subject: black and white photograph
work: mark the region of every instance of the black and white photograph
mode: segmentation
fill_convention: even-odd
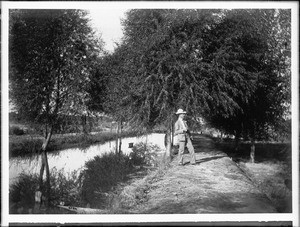
[[[299,226],[299,38],[299,2],[259,2],[211,1],[205,2],[120,2],[114,1],[74,2],[70,1],[20,2],[3,1],[1,9],[1,198],[3,226],[41,225],[52,224],[62,226],[67,223],[103,225],[150,224],[184,224],[222,226],[232,225],[239,226]]]

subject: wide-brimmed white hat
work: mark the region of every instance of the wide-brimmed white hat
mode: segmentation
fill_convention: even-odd
[[[187,114],[185,113],[187,112],[182,109],[178,109],[176,113],[177,115],[180,114]]]

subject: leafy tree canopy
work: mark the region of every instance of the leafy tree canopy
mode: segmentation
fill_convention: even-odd
[[[99,54],[102,50],[102,41],[95,36],[93,31],[89,25],[86,12],[81,10],[12,10],[10,13],[10,98],[16,107],[19,113],[28,120],[53,125],[58,116],[65,114],[80,114],[86,110],[86,104],[90,97],[86,91],[90,80],[90,75],[94,70]]]
[[[268,129],[271,125],[277,125],[288,110],[286,103],[290,103],[290,89],[289,56],[281,54],[288,47],[281,45],[284,41],[290,44],[290,38],[289,23],[282,23],[282,28],[278,28],[278,23],[282,19],[278,18],[281,13],[285,19],[289,11],[263,10],[238,10],[229,12],[227,16],[219,25],[216,29],[213,36],[215,40],[211,48],[215,56],[218,56],[220,68],[226,71],[229,69],[236,74],[234,78],[243,77],[240,83],[246,83],[245,86],[239,89],[241,98],[237,97],[237,102],[240,108],[235,111],[233,115],[225,116],[216,112],[208,114],[208,118],[212,125],[222,130],[227,133],[236,135],[238,138],[242,134],[244,138],[263,138],[267,135]],[[234,51],[232,47],[239,48],[239,51]],[[222,54],[222,48],[226,50]],[[221,45],[221,48],[217,45]]]
[[[135,9],[128,12],[126,18],[123,22],[124,30],[124,38],[115,52],[106,59],[111,68],[108,73],[111,86],[108,92],[109,98],[109,106],[139,127],[152,127],[158,124],[169,125],[177,108],[185,108],[193,118],[202,116],[214,126],[232,134],[244,133],[250,135],[256,130],[265,129],[267,125],[275,123],[283,114],[289,101],[289,57],[285,51],[289,48],[290,32],[290,12],[286,10],[215,10],[183,9]]]

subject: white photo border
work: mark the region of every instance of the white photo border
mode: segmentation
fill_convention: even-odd
[[[1,131],[2,135],[1,160],[2,175],[1,182],[1,205],[2,225],[7,226],[11,223],[100,223],[179,223],[224,222],[277,222],[291,221],[294,226],[299,226],[299,30],[299,3],[296,1],[285,2],[285,1],[225,1],[206,1],[202,2],[186,1],[158,1],[152,2],[148,1],[135,1],[131,2],[109,1],[105,2],[97,1],[93,2],[79,1],[53,1],[17,2],[3,1],[1,8],[2,13],[1,38],[1,67],[2,71],[1,94],[2,103],[1,110]],[[9,195],[8,180],[9,165],[8,148],[9,123],[8,78],[8,23],[9,9],[15,9],[19,8],[28,9],[68,9],[81,9],[98,8],[116,8],[121,7],[129,9],[134,8],[238,8],[280,8],[291,9],[292,17],[292,37],[291,42],[292,52],[291,54],[292,66],[291,70],[292,74],[292,105],[291,109],[292,113],[292,163],[293,183],[292,187],[293,195],[293,209],[292,213],[258,214],[249,213],[235,214],[184,214],[179,215],[175,214],[153,215],[29,215],[13,215],[9,214],[8,193]]]

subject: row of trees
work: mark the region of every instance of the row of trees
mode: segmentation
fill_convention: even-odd
[[[256,139],[266,138],[270,128],[279,128],[288,112],[290,100],[290,10],[265,9],[221,10],[153,9],[149,10],[130,10],[123,22],[124,32],[124,38],[113,54],[106,57],[107,65],[100,70],[109,77],[108,81],[109,89],[107,106],[122,120],[131,121],[133,125],[148,129],[162,123],[167,127],[170,142],[171,127],[176,109],[180,107],[186,109],[195,121],[199,117],[204,118],[211,126],[219,129],[225,133],[234,135],[238,142],[240,137],[252,139],[253,144]]]
[[[42,147],[43,164],[40,172],[42,186],[45,167],[49,186],[49,172],[46,150],[57,122],[63,122],[62,116],[71,115],[83,115],[91,111],[105,112],[112,116],[119,122],[120,128],[125,121],[135,128],[141,130],[149,130],[158,125],[164,125],[167,130],[168,140],[167,158],[170,154],[171,134],[174,117],[173,113],[179,108],[185,108],[196,122],[202,116],[209,124],[225,133],[233,134],[237,139],[241,137],[249,138],[253,141],[260,135],[265,135],[269,128],[278,126],[289,108],[290,98],[290,10],[263,9],[237,10],[163,9],[135,9],[127,12],[126,17],[123,22],[124,37],[112,54],[106,53],[103,49],[103,42],[95,34],[91,28],[85,11],[79,10],[11,10],[10,15],[10,97],[19,113],[30,122],[37,122],[45,127],[45,141]]]

